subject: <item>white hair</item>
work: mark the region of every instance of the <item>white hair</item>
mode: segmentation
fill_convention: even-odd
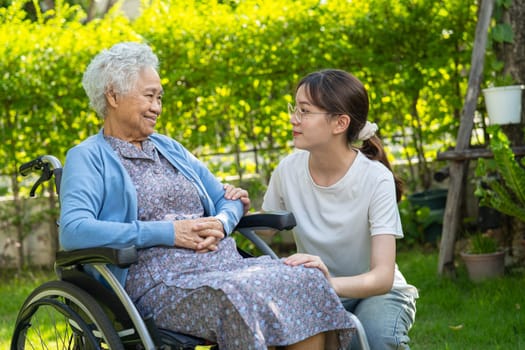
[[[159,60],[148,45],[132,42],[124,42],[116,44],[109,49],[104,50],[94,57],[86,69],[83,76],[82,83],[85,91],[89,99],[90,105],[101,118],[105,118],[107,106],[107,102],[105,94],[110,89],[115,92],[121,94],[127,94],[133,89],[138,79],[139,73],[145,68],[150,67],[158,71]]]

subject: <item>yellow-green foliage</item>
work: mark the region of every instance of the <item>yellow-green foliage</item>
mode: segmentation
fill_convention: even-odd
[[[62,159],[67,149],[88,135],[97,131],[99,122],[93,113],[89,112],[85,95],[80,84],[83,71],[89,59],[102,48],[123,40],[139,40],[140,38],[130,27],[127,19],[117,16],[109,16],[105,19],[84,25],[80,22],[84,15],[80,8],[58,3],[59,7],[44,14],[37,12],[38,17],[35,22],[25,18],[25,13],[22,9],[24,2],[14,2],[12,6],[0,9],[0,70],[2,77],[0,84],[0,130],[3,142],[0,148],[0,166],[4,174],[15,174],[20,164],[42,154],[55,154]]]
[[[293,100],[294,88],[299,78],[312,71],[328,67],[346,69],[359,77],[369,89],[371,104],[370,118],[379,125],[381,135],[396,157],[419,158],[420,164],[408,181],[419,181],[426,176],[425,160],[434,156],[438,147],[445,147],[454,142],[466,79],[462,72],[468,69],[476,9],[474,5],[466,6],[462,0],[447,0],[439,3],[420,0],[403,3],[381,0],[339,0],[321,1],[255,0],[205,1],[152,0],[144,7],[140,16],[132,21],[120,15],[118,7],[103,18],[84,24],[85,12],[80,8],[57,1],[55,10],[37,14],[37,21],[26,19],[22,2],[16,1],[9,7],[0,9],[0,122],[2,141],[0,145],[0,167],[5,174],[14,174],[19,164],[44,153],[51,153],[63,160],[66,149],[99,130],[101,123],[90,109],[80,83],[83,70],[95,53],[120,41],[129,40],[149,43],[160,58],[162,78],[166,94],[158,131],[175,137],[199,156],[216,153],[233,153],[229,156],[203,158],[219,176],[254,173],[267,177],[279,159],[291,150],[291,128],[285,105]],[[256,154],[241,153],[256,148]]]

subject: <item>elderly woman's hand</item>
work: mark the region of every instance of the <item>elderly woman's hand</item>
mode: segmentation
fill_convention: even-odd
[[[248,192],[242,188],[236,187],[230,184],[224,184],[225,195],[223,196],[227,199],[234,200],[240,199],[243,206],[245,216],[248,212],[250,208],[251,203]]]
[[[306,267],[310,267],[317,268],[322,271],[326,278],[330,281],[331,277],[327,267],[321,259],[320,257],[314,255],[298,253],[292,255],[289,257],[284,259],[284,263],[291,266],[295,266],[302,265]]]
[[[198,252],[206,252],[218,250],[218,242],[224,238],[224,231],[222,222],[213,217],[204,217],[202,218],[187,220],[178,220],[174,221],[175,233],[175,246],[192,249]]]

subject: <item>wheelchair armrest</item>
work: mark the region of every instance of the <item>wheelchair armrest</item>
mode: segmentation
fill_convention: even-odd
[[[254,232],[258,229],[264,230],[267,229],[288,230],[294,227],[296,224],[295,218],[291,212],[281,211],[274,211],[272,212],[256,213],[244,216],[234,230],[240,233],[255,245],[261,253],[268,255],[274,259],[278,259],[279,258],[267,243]]]
[[[243,216],[238,224],[235,229],[249,228],[254,229],[266,229],[271,228],[279,230],[288,230],[294,227],[296,223],[294,216],[291,212],[283,211],[271,211],[273,212],[256,213],[248,215]]]
[[[69,251],[60,251],[56,253],[56,259],[55,264],[59,267],[65,267],[80,264],[98,263],[107,264],[112,264],[122,268],[125,268],[137,262],[138,256],[136,248],[132,247],[117,249],[104,247],[81,249]],[[245,235],[249,234],[244,229],[266,229],[271,228],[279,230],[287,230],[292,228],[297,224],[292,213],[283,211],[273,211],[275,212],[256,213],[242,217],[235,230],[240,230]]]
[[[55,262],[56,266],[63,267],[79,264],[99,263],[108,264],[112,264],[122,268],[128,267],[138,261],[138,255],[135,246],[118,249],[104,247],[81,249],[69,251],[60,251],[56,253],[56,260]]]

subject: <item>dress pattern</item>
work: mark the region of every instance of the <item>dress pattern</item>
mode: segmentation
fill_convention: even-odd
[[[139,261],[129,269],[125,288],[143,316],[152,314],[158,326],[207,339],[218,343],[220,349],[265,349],[269,346],[290,345],[321,332],[336,331],[338,348],[342,349],[346,347],[354,330],[353,325],[335,293],[319,270],[310,268],[286,266],[281,260],[274,260],[269,257],[243,258],[237,251],[234,239],[228,236],[219,243],[217,252],[197,253],[189,249],[170,247],[155,247],[139,250]],[[114,148],[131,177],[137,190],[139,220],[172,220],[202,217],[204,213],[196,188],[163,157],[149,140],[144,141],[142,151],[128,143],[108,136],[107,141]]]

